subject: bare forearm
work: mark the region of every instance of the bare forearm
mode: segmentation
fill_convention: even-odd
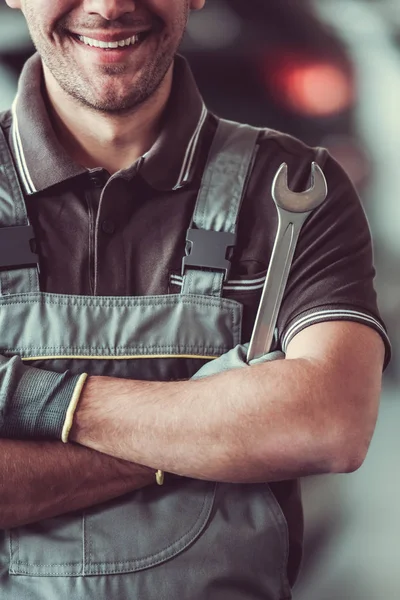
[[[284,453],[289,441],[277,423],[282,407],[277,407],[273,431],[264,410],[265,405],[259,399],[266,394],[258,377],[259,367],[249,367],[197,381],[162,383],[150,383],[123,381],[101,378],[90,378],[75,419],[75,426],[72,432],[73,439],[112,455],[136,461],[140,460],[147,464],[167,471],[197,478],[224,481],[249,481],[281,479],[293,475],[285,460],[282,466],[278,467],[277,452]],[[114,415],[112,424],[105,421],[101,406],[106,396],[115,398],[117,393],[120,418]],[[270,446],[274,445],[274,459],[266,469],[265,451],[268,436]],[[283,466],[287,472],[282,474]]]
[[[95,378],[89,380],[78,410],[72,436],[78,442],[98,449],[104,452],[185,476],[223,481],[247,482],[279,480],[301,475],[351,469],[352,465],[341,465],[342,454],[337,455],[337,449],[350,439],[349,432],[360,419],[358,403],[341,414],[331,391],[334,387],[323,370],[316,362],[305,360],[286,360],[253,367],[248,367],[197,381],[162,383],[148,383]],[[107,402],[107,398],[118,398],[115,412]],[[342,394],[349,383],[344,377]]]
[[[84,508],[100,503],[155,482],[154,474],[151,469],[120,460],[83,447],[55,442],[32,442],[5,440],[0,440],[0,529],[10,528]]]

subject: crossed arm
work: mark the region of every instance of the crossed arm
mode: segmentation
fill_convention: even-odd
[[[89,378],[78,406],[71,435],[75,442],[107,454],[180,475],[209,480],[237,482],[274,481],[310,474],[353,471],[364,461],[376,422],[379,401],[384,348],[379,335],[364,325],[347,322],[329,322],[314,325],[298,334],[290,343],[285,360],[269,362],[226,372],[200,380],[168,383],[131,381],[100,377]]]
[[[0,529],[8,529],[92,506],[106,501],[155,482],[155,476],[153,470],[121,460],[75,445],[66,446],[60,442],[39,442],[7,440],[0,440]]]
[[[219,374],[202,380],[164,383],[136,381],[90,376],[79,403],[70,437],[76,444],[0,441],[0,527],[8,528],[93,505],[154,482],[154,470],[160,469],[181,475],[220,481],[247,482],[280,480],[309,474],[352,471],[360,466],[366,455],[377,417],[384,349],[380,336],[371,329],[355,323],[336,322],[313,325],[296,336],[288,348],[287,359]]]

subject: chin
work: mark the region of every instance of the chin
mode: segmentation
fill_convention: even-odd
[[[101,98],[95,99],[94,98],[85,100],[84,103],[89,107],[96,111],[109,114],[125,114],[133,111],[140,103],[131,98],[105,99],[103,95]]]

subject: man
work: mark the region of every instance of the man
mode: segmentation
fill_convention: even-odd
[[[191,10],[201,9],[205,0],[6,0],[10,7],[23,10],[38,53],[25,66],[13,110],[0,116],[5,139],[0,155],[1,225],[10,250],[1,271],[0,453],[1,509],[0,588],[5,599],[213,599],[288,598],[300,564],[302,524],[297,478],[309,474],[353,471],[363,463],[375,424],[385,352],[388,362],[390,344],[376,307],[370,235],[358,198],[339,166],[322,150],[311,149],[285,135],[220,122],[206,111],[184,60],[175,56]],[[244,345],[249,340],[276,232],[277,216],[270,194],[272,178],[282,162],[288,163],[292,189],[305,189],[313,159],[324,169],[329,189],[328,199],[304,225],[280,313],[274,349],[286,353],[271,353],[255,366],[246,366]],[[41,276],[29,257],[34,236]],[[227,252],[217,253],[222,233]],[[185,258],[185,239],[192,245],[190,256]]]

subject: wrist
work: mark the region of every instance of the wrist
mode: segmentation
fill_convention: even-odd
[[[66,413],[63,427],[61,437],[62,442],[67,443],[74,423],[74,418],[77,411],[78,404],[80,403],[85,385],[88,379],[88,374],[82,374],[78,380],[76,385],[69,405]]]
[[[96,381],[100,377],[92,376],[88,376],[85,381],[80,393],[78,401],[74,410],[72,406],[72,420],[70,424],[69,432],[66,442],[74,442],[86,446],[85,441],[85,432],[88,429],[87,424],[88,421],[86,417],[87,409],[90,404],[90,400],[95,392],[96,386]]]
[[[99,451],[107,453],[107,443],[99,447],[98,443],[99,441],[93,433],[92,428],[93,421],[98,424],[96,420],[97,413],[96,408],[99,404],[99,400],[105,393],[107,397],[113,397],[112,390],[115,384],[132,386],[134,382],[120,379],[116,380],[109,378],[97,376],[91,376],[86,378],[80,393],[80,397],[75,406],[72,406],[71,411],[72,420],[70,424],[69,431],[68,441],[72,441]],[[151,474],[152,479],[160,486],[164,484],[164,479],[165,475],[163,471],[143,466],[120,459],[123,463],[127,463],[133,467],[135,472],[139,468],[143,472]],[[107,442],[110,434],[110,427],[108,431],[103,428],[102,432],[96,431],[103,442]]]

